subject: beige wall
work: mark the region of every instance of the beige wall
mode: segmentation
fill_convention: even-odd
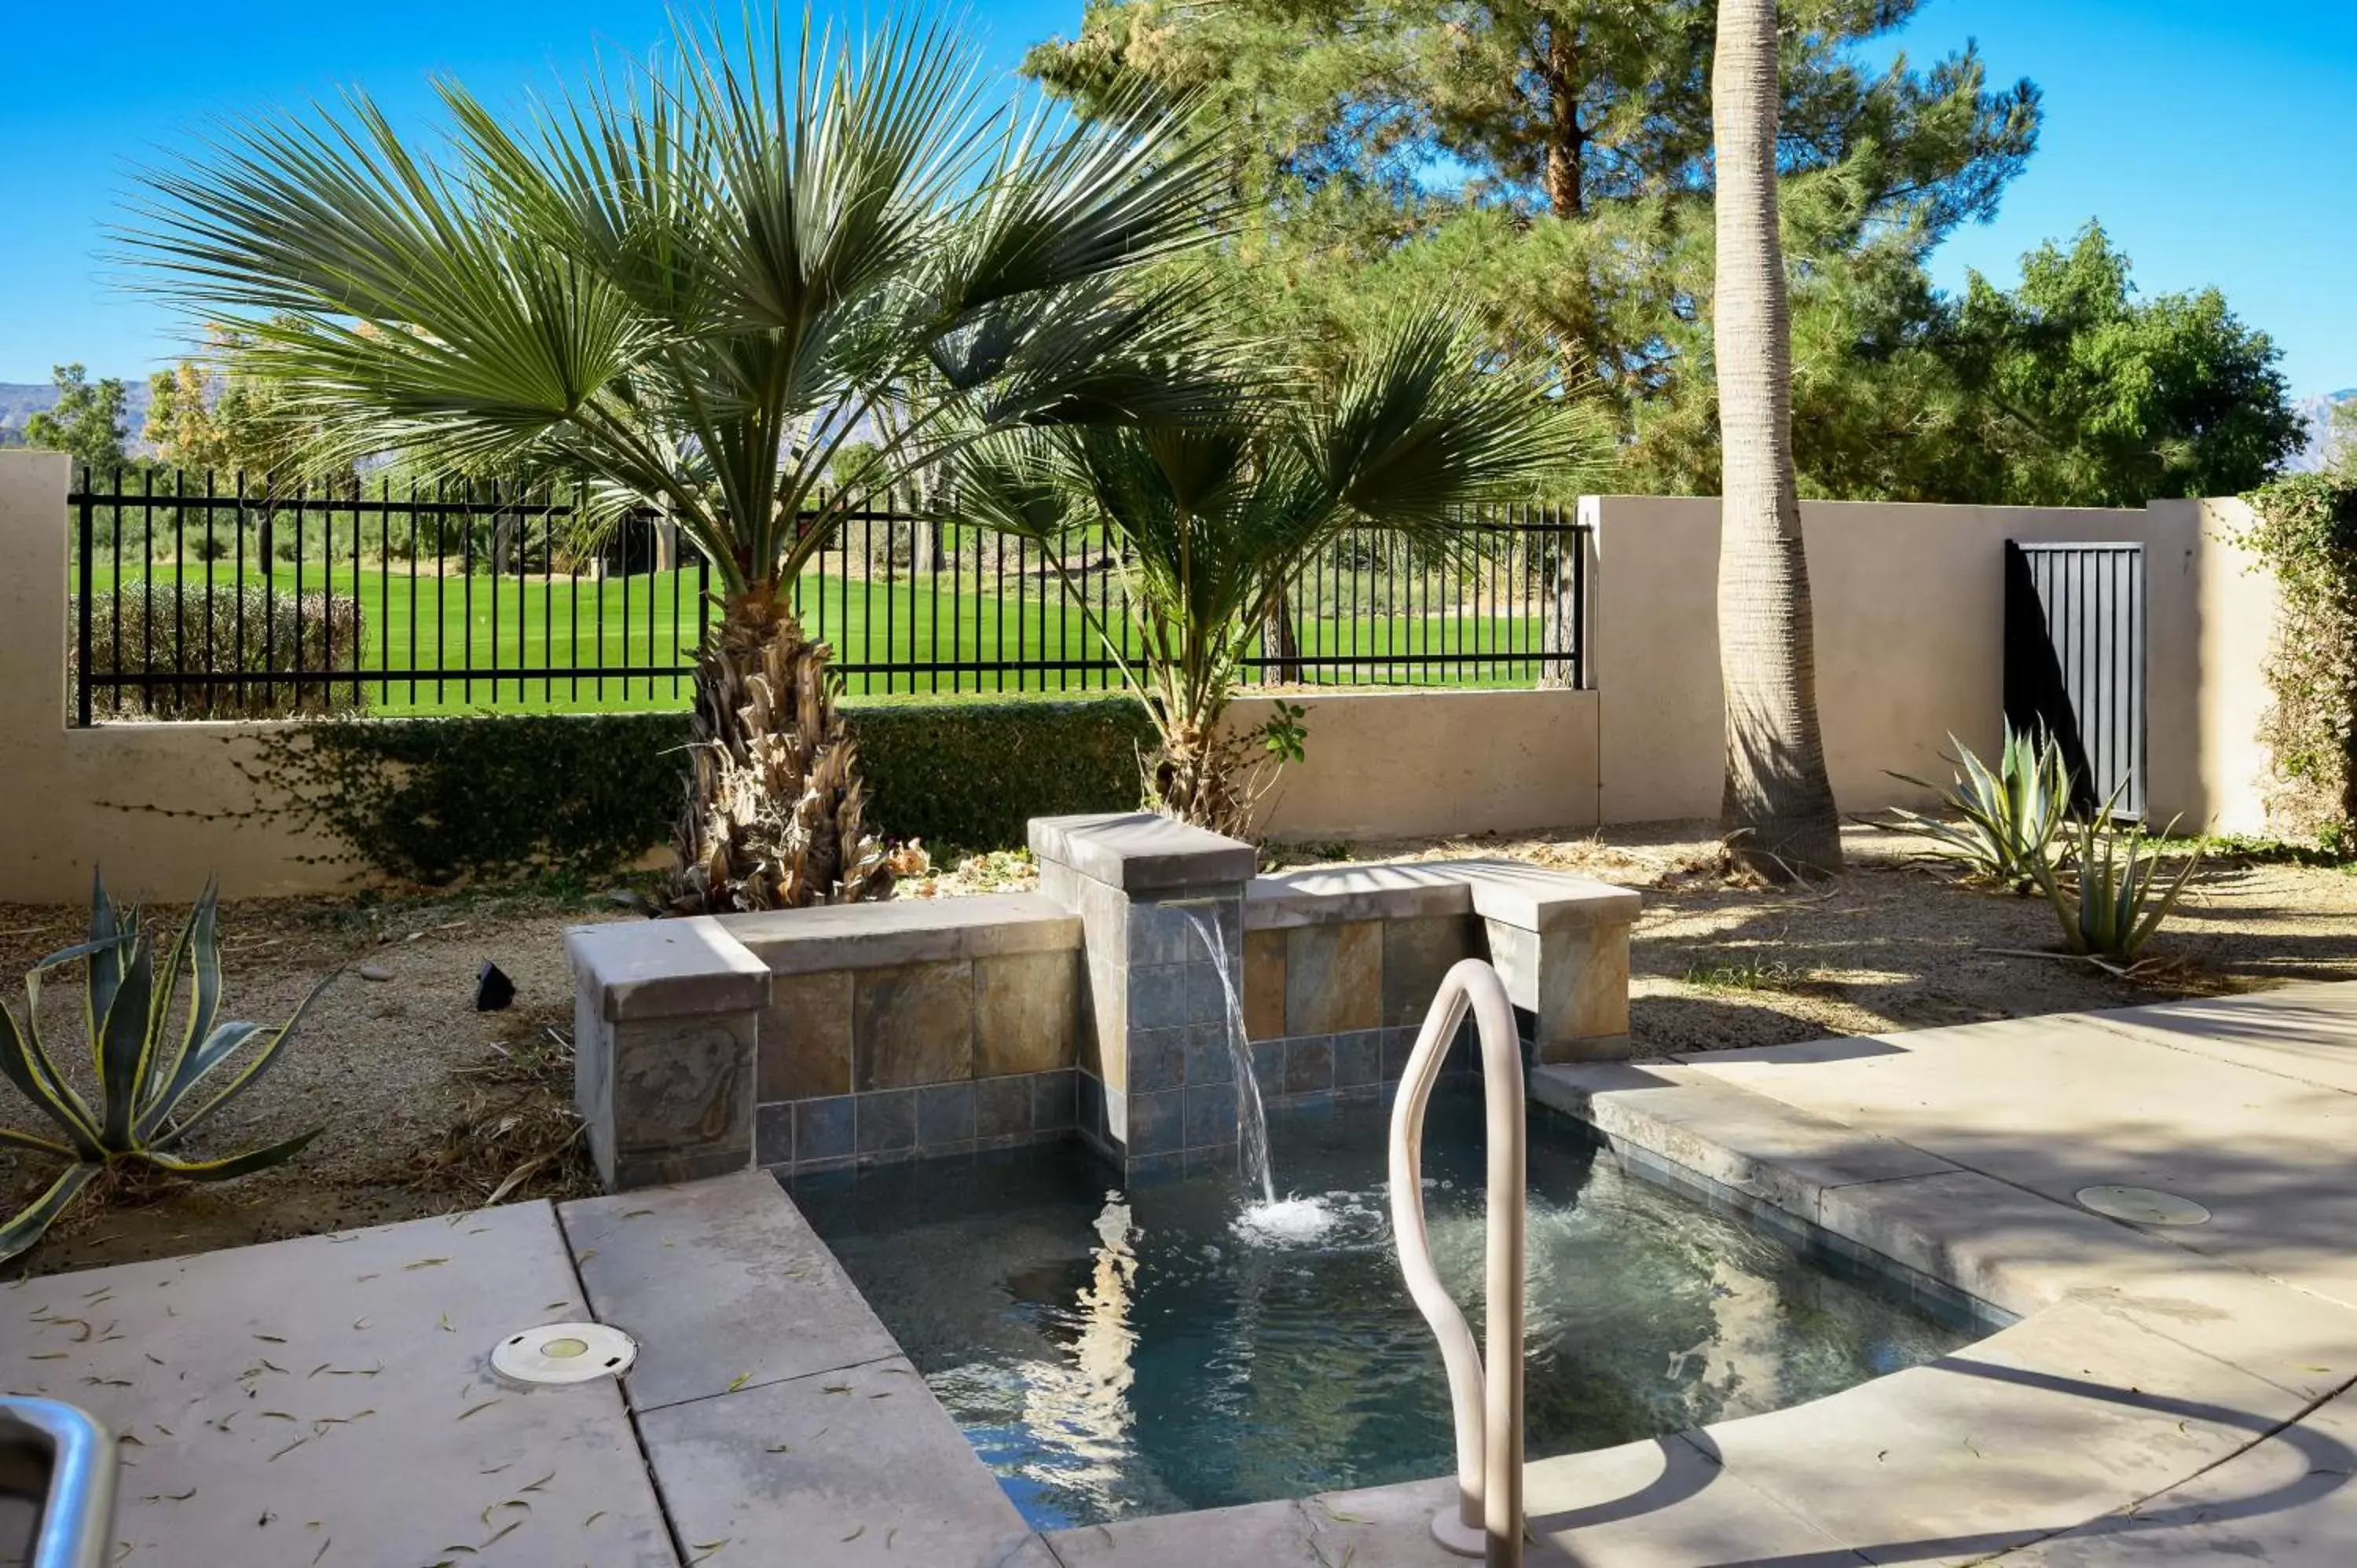
[[[1597,693],[1564,690],[1288,693],[1284,699],[1308,709],[1306,761],[1285,769],[1264,806],[1262,830],[1284,839],[1354,839],[1592,825],[1597,822]],[[1234,703],[1230,723],[1238,729],[1255,728],[1267,718],[1273,699],[1251,697]]]
[[[303,859],[336,854],[332,842],[303,838],[252,817],[254,791],[236,763],[253,756],[253,736],[266,725],[231,723],[128,724],[70,731],[65,725],[68,568],[67,457],[48,453],[0,453],[0,901],[80,901],[87,897],[93,865],[102,863],[111,890],[124,897],[187,899],[214,873],[231,897],[311,890],[342,884],[348,873]]]
[[[1982,750],[1996,744],[2001,702],[2002,541],[2143,540],[2148,547],[2149,801],[2156,813],[2236,832],[2262,830],[2266,758],[2255,740],[2276,590],[2224,537],[2245,520],[2240,503],[2203,500],[2120,511],[1809,503],[1803,512],[1817,613],[1820,705],[1836,797],[1854,814],[1916,798],[1886,769],[1943,779],[1948,733]],[[1721,728],[1714,603],[1717,502],[1707,499],[1594,497],[1581,502],[1593,534],[1588,691],[1338,692],[1296,696],[1309,710],[1308,762],[1286,773],[1265,817],[1269,832],[1293,839],[1479,832],[1715,814],[1718,805]],[[80,900],[97,861],[124,896],[183,898],[216,872],[232,897],[322,890],[351,880],[331,844],[255,817],[253,787],[236,765],[271,725],[120,723],[81,732],[65,727],[67,459],[52,454],[0,454],[0,900]],[[1234,722],[1256,726],[1269,699],[1240,701]]]
[[[2179,514],[2182,532],[2195,542],[2197,566],[2189,676],[2195,687],[2194,721],[2200,738],[2194,768],[2197,806],[2216,832],[2255,833],[2267,832],[2266,803],[2271,779],[2270,757],[2258,738],[2258,725],[2272,701],[2266,683],[2265,666],[2280,606],[2280,589],[2273,575],[2254,555],[2231,541],[2255,521],[2247,505],[2236,499],[2175,501],[2153,509]]]
[[[1839,804],[1851,814],[1920,801],[1923,793],[1889,777],[1894,771],[1943,781],[1949,735],[1986,755],[2001,738],[2003,542],[2142,541],[2147,547],[2148,806],[2159,817],[2252,832],[2266,760],[2250,737],[2265,699],[2257,662],[2273,619],[2272,585],[2221,536],[2242,511],[2238,502],[2175,502],[2134,511],[1810,501],[1803,511],[1815,613],[1818,694],[1829,768]],[[1610,822],[1717,813],[1723,739],[1716,636],[1717,500],[1706,498],[1596,497],[1583,500],[1583,514],[1596,528],[1593,681],[1598,689],[1602,820]]]

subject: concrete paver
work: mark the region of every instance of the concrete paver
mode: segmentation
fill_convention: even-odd
[[[2232,997],[2193,998],[2087,1015],[2098,1026],[2233,1065],[2280,1075],[2349,1093],[2357,1093],[2357,985],[2341,983],[2310,983]]]
[[[1526,1079],[1531,1098],[1588,1121],[1608,1136],[1627,1132],[1641,1147],[1736,1193],[1765,1199],[1790,1214],[1814,1221],[1821,1192],[1829,1187],[1951,1173],[1958,1167],[1923,1149],[1804,1110],[1679,1064],[1600,1062],[1539,1067]]]
[[[2109,1515],[1996,1560],[2012,1568],[2111,1568],[2115,1564],[2260,1562],[2284,1568],[2345,1568],[2357,1555],[2357,1394],[2342,1394],[2314,1410],[2295,1425],[2123,1513]]]
[[[1048,1532],[1045,1539],[1063,1568],[1206,1568],[1214,1563],[1249,1563],[1275,1568],[1325,1568],[1311,1546],[1312,1530],[1299,1503],[1287,1499],[1179,1514],[1150,1517]]]
[[[745,1564],[792,1564],[796,1568],[922,1564],[929,1568],[992,1568],[1019,1561],[1036,1540],[913,1366],[897,1359],[662,1407],[640,1416],[640,1431],[671,1520],[689,1554],[718,1568]]]
[[[2129,1504],[2254,1443],[2302,1409],[2298,1397],[2084,1305],[2053,1307],[1966,1350],[1803,1406],[1722,1423],[1685,1437],[1739,1478],[1875,1563],[1967,1563]]]
[[[2357,1185],[2346,1180],[2346,1151],[2357,1144],[2357,1095],[2163,1044],[2077,1014],[1916,1032],[1873,1040],[1719,1053],[1692,1064],[1707,1075],[1876,1134],[1895,1137],[1957,1165],[2068,1206],[2083,1187],[2104,1183],[2151,1187],[2195,1199],[2212,1212],[2206,1225],[2152,1230],[2160,1239],[2357,1306],[2357,1254],[2341,1241],[2357,1230]]]
[[[899,1355],[899,1348],[831,1254],[768,1174],[749,1170],[735,1176],[565,1203],[560,1215],[595,1314],[635,1335],[640,1356],[625,1386],[633,1409],[642,1411]]]
[[[37,1279],[0,1291],[0,1387],[69,1400],[93,1412],[123,1438],[115,1563],[301,1568],[437,1563],[677,1568],[657,1503],[613,1381],[527,1391],[500,1385],[487,1369],[491,1347],[516,1328],[582,1316],[581,1296],[550,1206],[535,1202],[462,1216]]]

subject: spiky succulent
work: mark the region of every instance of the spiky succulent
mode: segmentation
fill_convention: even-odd
[[[2200,851],[2190,853],[2172,878],[2159,854],[2159,840],[2135,824],[2119,824],[2107,806],[2064,834],[2068,855],[2044,855],[2035,867],[2037,883],[2057,913],[2069,949],[2073,954],[2132,963],[2179,900],[2201,862]]]
[[[274,1028],[246,1022],[217,1021],[221,988],[217,886],[209,884],[160,961],[135,907],[117,907],[95,877],[90,937],[39,961],[27,974],[24,1015],[0,1004],[0,1072],[57,1127],[57,1137],[0,1127],[0,1143],[69,1162],[51,1186],[0,1229],[0,1260],[28,1249],[90,1184],[113,1166],[138,1164],[198,1182],[227,1180],[274,1166],[296,1155],[321,1129],[236,1154],[208,1158],[188,1158],[174,1151],[274,1062],[332,975],[319,983],[286,1023]],[[84,1022],[96,1090],[92,1099],[77,1088],[42,1038],[39,1015],[43,975],[80,961],[85,967]],[[185,990],[185,1013],[175,1004]]]
[[[1932,840],[1939,855],[1959,865],[1966,879],[2026,891],[2039,883],[2038,868],[2048,857],[2048,847],[2070,813],[2072,781],[2060,745],[2050,736],[2023,734],[2007,725],[1997,767],[1994,769],[1951,735],[1956,771],[1952,786],[1943,789],[1909,775],[1891,774],[1902,781],[1937,791],[1953,819],[1895,809],[1890,827]]]

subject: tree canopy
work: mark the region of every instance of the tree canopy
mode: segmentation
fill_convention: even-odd
[[[2158,498],[2236,494],[2259,483],[2301,446],[2305,435],[2267,335],[2244,326],[2215,288],[2136,299],[2128,260],[2092,221],[2066,249],[2050,242],[2024,257],[2022,284],[2008,293],[1975,274],[1954,315],[1946,352],[1964,388],[1983,407],[1977,452],[1999,471],[1980,480],[1985,498],[2034,504],[2123,506]]]
[[[1379,0],[1372,8],[1318,0],[1242,0],[1206,8],[1167,0],[1093,0],[1078,38],[1039,46],[1026,68],[1050,90],[1090,110],[1143,90],[1227,128],[1232,180],[1259,216],[1233,253],[1255,273],[1267,308],[1315,316],[1347,328],[1448,282],[1473,291],[1501,337],[1539,340],[1559,356],[1567,381],[1594,383],[1640,439],[1653,406],[1709,384],[1697,371],[1711,277],[1709,65],[1717,32],[1714,0],[1547,0],[1470,8],[1440,0]],[[1787,186],[1787,242],[1798,273],[1838,274],[1916,256],[1963,220],[1985,216],[2035,146],[2040,99],[2028,81],[1996,90],[1969,46],[1921,71],[1901,58],[1878,73],[1861,69],[1855,49],[1908,22],[1918,0],[1795,0],[1786,6],[1780,171]]]
[[[257,479],[267,474],[289,478],[320,466],[311,458],[318,434],[305,414],[306,405],[285,382],[249,364],[250,338],[218,324],[208,328],[205,355],[183,359],[175,368],[153,371],[144,434],[145,442],[167,463],[189,470],[211,470],[225,477],[242,472]]]
[[[1147,98],[1218,128],[1231,186],[1248,219],[1233,244],[1189,264],[1226,270],[1275,330],[1345,343],[1389,313],[1435,296],[1471,297],[1501,348],[1554,354],[1564,382],[1607,407],[1621,433],[1620,488],[1716,493],[1719,443],[1708,314],[1714,277],[1709,66],[1717,34],[1716,0],[1511,0],[1474,8],[1446,0],[1091,0],[1077,35],[1035,47],[1024,69],[1088,113]],[[1921,0],[1783,0],[1777,168],[1792,323],[1794,455],[1803,494],[1862,499],[2133,504],[2196,485],[2229,492],[2256,481],[2283,454],[2275,434],[2287,418],[2266,338],[2240,326],[2215,293],[2137,301],[2109,243],[2035,252],[2018,292],[1976,281],[1960,299],[1935,290],[1925,260],[1962,223],[1986,220],[2036,149],[2043,106],[2032,81],[1996,82],[1970,41],[1920,66],[1886,44],[1921,12]],[[2050,252],[2078,269],[2073,303],[2057,297]],[[2018,384],[2069,370],[2036,398]]]
[[[122,381],[111,378],[91,381],[82,363],[53,367],[53,380],[59,394],[55,404],[28,417],[23,435],[28,447],[68,452],[77,467],[104,470],[125,463],[127,388]]]

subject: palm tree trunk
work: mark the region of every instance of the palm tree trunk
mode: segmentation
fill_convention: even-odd
[[[1842,860],[1837,812],[1827,773],[1816,706],[1812,605],[1798,502],[1790,424],[1791,349],[1786,282],[1779,233],[1775,155],[1781,102],[1776,0],[1720,0],[1713,75],[1717,256],[1714,326],[1724,471],[1717,606],[1727,740],[1722,825],[1737,860],[1775,878],[1837,872]]]
[[[1272,661],[1260,666],[1262,683],[1297,684],[1303,680],[1300,645],[1288,595],[1280,590],[1272,598],[1264,630],[1265,657]]]
[[[882,844],[865,821],[866,795],[856,771],[856,753],[834,703],[826,644],[811,642],[768,584],[729,597],[699,654],[691,728],[692,769],[675,839],[679,863],[668,901],[673,913],[717,913],[888,897],[893,878]]]

